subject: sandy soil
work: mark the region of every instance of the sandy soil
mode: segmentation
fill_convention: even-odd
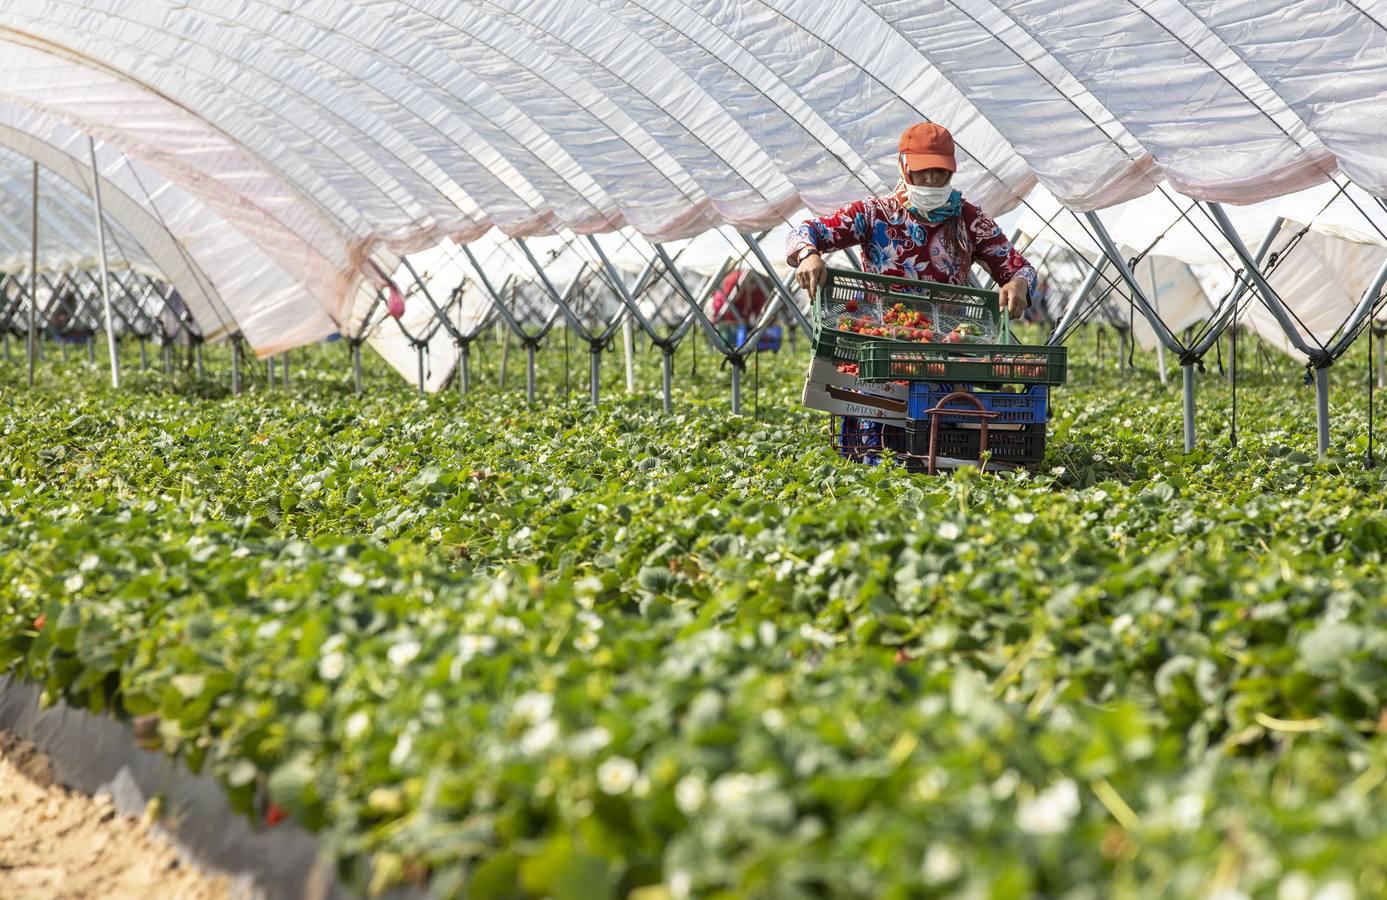
[[[118,815],[108,797],[91,798],[55,785],[48,759],[31,744],[0,731],[0,897],[4,900],[163,900],[225,900],[230,890],[225,879],[204,874],[179,859],[173,847],[138,819]]]

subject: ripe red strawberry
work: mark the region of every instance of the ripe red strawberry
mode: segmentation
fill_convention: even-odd
[[[852,313],[857,311],[859,305],[857,299],[850,299],[845,302],[844,307],[847,312]]]
[[[288,816],[287,812],[276,803],[271,802],[266,812],[265,821],[267,827],[274,827],[284,821]]]
[[[46,614],[40,614],[34,621],[34,628],[37,630],[41,630],[46,623]]]

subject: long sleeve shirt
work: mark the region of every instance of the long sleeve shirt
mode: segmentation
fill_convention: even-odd
[[[811,246],[822,253],[856,247],[861,251],[863,265],[867,272],[952,284],[966,284],[971,263],[980,262],[1000,286],[1019,276],[1025,279],[1034,294],[1038,277],[1033,267],[1016,250],[993,219],[971,203],[963,202],[961,214],[936,223],[925,221],[908,210],[896,195],[869,197],[846,206],[829,215],[806,220],[790,231],[786,250],[788,263],[795,267],[799,253]]]

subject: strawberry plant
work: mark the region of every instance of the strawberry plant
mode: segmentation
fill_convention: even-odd
[[[1359,369],[1335,367],[1338,456],[1315,463],[1311,396],[1291,371],[1244,376],[1237,449],[1225,439],[1231,397],[1216,377],[1201,381],[1201,449],[1180,452],[1178,396],[1149,373],[1116,373],[1075,348],[1070,386],[1056,391],[1049,457],[1039,473],[931,478],[839,459],[819,418],[797,406],[804,354],[762,359],[760,418],[728,416],[725,387],[681,352],[674,416],[657,411],[658,357],[642,359],[643,393],[592,409],[563,393],[562,353],[542,353],[541,402],[528,409],[498,389],[498,354],[482,347],[474,395],[425,398],[376,369],[365,398],[350,395],[340,347],[324,346],[296,358],[294,389],[229,397],[220,385],[135,373],[117,394],[79,360],[26,392],[16,365],[0,371],[0,673],[41,685],[47,697],[126,719],[141,741],[221,780],[238,811],[268,828],[287,818],[316,831],[360,892],[416,883],[441,896],[493,897],[1378,896],[1386,892],[1387,628],[1380,605],[1387,538],[1382,469],[1365,469]]]

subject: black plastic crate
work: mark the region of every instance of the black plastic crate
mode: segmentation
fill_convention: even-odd
[[[1041,423],[1023,426],[990,426],[988,430],[988,448],[991,460],[1022,465],[1035,465],[1043,461],[1046,447],[1046,424]],[[940,423],[936,447],[936,456],[968,460],[980,460],[981,429],[975,426]],[[913,457],[928,458],[930,439],[930,418],[908,419],[905,428],[908,452]]]

